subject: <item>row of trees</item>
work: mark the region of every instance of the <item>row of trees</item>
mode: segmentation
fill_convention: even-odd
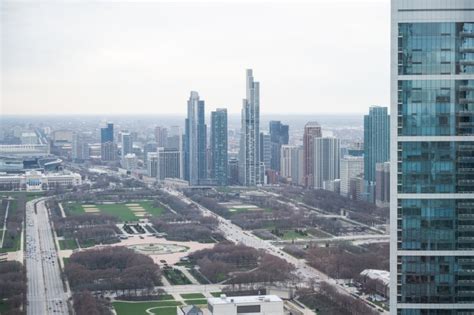
[[[223,281],[228,279],[228,283],[234,284],[243,283],[286,281],[291,278],[294,267],[278,257],[264,253],[253,248],[242,245],[236,245],[227,242],[223,242],[210,249],[206,249],[198,251],[190,255],[191,259],[196,262],[201,273],[214,283]]]
[[[388,209],[384,208],[378,208],[375,204],[362,201],[357,201],[340,195],[340,194],[325,190],[319,189],[321,190],[306,190],[303,194],[303,202],[309,205],[332,213],[339,214],[341,209],[349,210],[349,216],[356,220],[366,224],[383,224],[388,219],[389,213]]]
[[[0,301],[2,301],[7,305],[7,309],[4,314],[25,314],[26,296],[27,287],[26,286],[26,272],[25,268],[21,263],[14,261],[0,262]]]
[[[118,218],[114,216],[100,213],[96,214],[87,214],[74,215],[63,218],[57,201],[53,199],[47,200],[47,205],[50,211],[54,224],[55,229],[58,235],[70,239],[77,239],[82,244],[88,243],[103,244],[108,244],[118,242],[118,238],[117,234],[122,234],[121,230],[115,225],[118,221]]]
[[[161,271],[158,266],[154,263],[152,258],[134,251],[125,247],[104,247],[106,248],[95,249],[73,253],[65,267],[65,272],[72,288],[76,291],[88,290],[93,291],[105,290],[122,291],[127,291],[141,289],[149,289],[160,284]]]
[[[110,315],[114,314],[112,311],[112,307],[109,301],[101,298],[95,297],[88,291],[81,291],[73,294],[73,300],[74,308],[76,315]]]
[[[352,245],[340,244],[333,247],[311,247],[307,252],[305,257],[309,264],[315,268],[324,272],[333,278],[340,279],[354,279],[359,276],[360,272],[366,269],[374,269],[389,270],[389,246],[386,242],[382,244],[373,244],[361,249]]]
[[[297,299],[309,307],[316,310],[318,314],[325,315],[375,315],[380,313],[373,308],[372,308],[362,301],[345,293],[338,292],[338,290],[334,287],[323,281],[320,285],[318,290],[308,289],[302,289],[298,291],[299,298]]]

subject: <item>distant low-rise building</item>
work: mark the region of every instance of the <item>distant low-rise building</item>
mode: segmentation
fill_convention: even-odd
[[[284,315],[284,308],[282,299],[275,295],[255,296],[247,296],[227,297],[223,294],[221,297],[208,299],[208,308],[211,315],[226,315],[249,314],[261,314]]]
[[[373,281],[374,284],[373,288],[376,294],[378,294],[388,299],[389,295],[390,272],[384,270],[366,269],[360,273],[362,283],[365,284],[370,281]]]
[[[0,173],[0,190],[12,190],[35,191],[51,190],[59,187],[64,188],[81,185],[82,183],[81,174],[69,172],[45,173],[34,171],[30,171],[23,174],[13,174]]]

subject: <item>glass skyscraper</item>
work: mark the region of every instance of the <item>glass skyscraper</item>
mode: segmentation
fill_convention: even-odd
[[[388,111],[387,107],[372,106],[369,110],[369,114],[364,116],[364,179],[371,184],[375,182],[376,163],[381,163],[389,161],[390,135],[389,131],[390,127]]]
[[[474,0],[392,0],[391,103],[391,188],[391,236],[390,265],[391,271],[390,300],[391,314],[410,315],[461,315],[474,314]]]
[[[101,159],[104,161],[111,161],[115,160],[116,154],[116,147],[114,141],[114,127],[113,123],[108,122],[105,127],[101,128]]]
[[[203,100],[200,100],[198,92],[192,91],[188,100],[187,117],[185,121],[184,162],[184,179],[189,181],[189,185],[198,185],[204,181],[207,177],[207,127],[205,123],[205,104]]]
[[[281,123],[281,121],[269,121],[269,131],[271,139],[271,162],[269,167],[274,170],[279,172],[280,168],[281,146],[284,145],[288,145],[289,141],[289,126]]]
[[[227,109],[216,109],[216,111],[211,112],[211,132],[210,141],[212,162],[211,169],[211,176],[215,181],[217,185],[227,185],[228,177],[228,146],[227,123]]]
[[[247,69],[246,74],[246,97],[243,101],[241,121],[241,135],[239,157],[239,180],[242,185],[249,186],[261,185],[263,177],[262,174],[263,170],[261,166],[260,151],[260,86],[259,82],[254,81],[253,73],[252,69]]]

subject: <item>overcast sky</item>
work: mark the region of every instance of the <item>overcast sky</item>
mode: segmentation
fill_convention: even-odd
[[[232,2],[228,1],[190,2],[125,1],[21,2],[0,0],[1,103],[0,111],[4,114],[102,114],[185,113],[190,90],[196,90],[205,101],[207,111],[226,106],[231,113],[239,113],[245,93],[245,68],[253,68],[256,80],[261,82],[261,113],[365,113],[370,105],[389,105],[389,0],[319,0],[296,4],[292,2]]]

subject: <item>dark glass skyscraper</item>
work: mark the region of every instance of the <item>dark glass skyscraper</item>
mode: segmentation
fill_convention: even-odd
[[[207,179],[207,160],[206,156],[207,138],[207,127],[205,123],[205,104],[203,100],[200,100],[198,92],[192,91],[188,101],[187,116],[185,123],[184,152],[184,178],[189,181],[190,185],[198,185]]]
[[[110,123],[107,123],[106,127],[101,128],[101,159],[104,161],[111,161],[115,160],[116,156],[116,147],[114,141],[114,127],[113,123],[108,122]]]
[[[473,314],[474,310],[474,1],[458,0],[442,1],[392,0],[391,103],[391,180],[390,184],[391,230],[390,266],[391,270],[391,314],[410,315],[450,315]]]
[[[215,111],[211,112],[211,134],[210,139],[212,163],[211,168],[211,177],[215,180],[217,185],[227,185],[228,177],[228,152],[227,117],[227,109],[218,109]]]
[[[276,171],[280,172],[280,168],[281,146],[284,145],[288,145],[289,141],[289,126],[281,123],[281,121],[270,121],[269,125],[269,129],[271,141],[271,159],[270,168]]]
[[[376,164],[389,161],[390,155],[389,149],[390,147],[390,134],[389,130],[390,126],[388,111],[387,107],[372,106],[369,110],[369,114],[364,116],[364,179],[370,184],[375,183]]]

